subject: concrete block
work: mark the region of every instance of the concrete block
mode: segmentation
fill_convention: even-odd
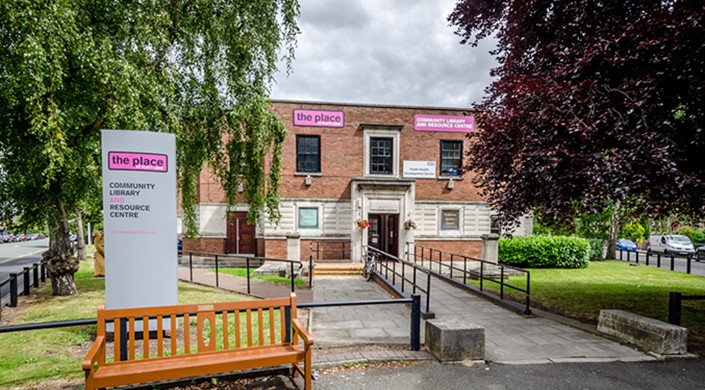
[[[484,327],[465,321],[459,319],[447,320],[436,320],[426,321],[425,332],[425,343],[428,350],[441,362],[468,360],[480,360],[484,359],[485,351],[485,332]]]
[[[598,331],[615,337],[640,349],[663,355],[678,355],[687,353],[687,328],[674,325],[621,310],[601,310],[598,320]]]

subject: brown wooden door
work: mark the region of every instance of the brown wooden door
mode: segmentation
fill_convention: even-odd
[[[368,235],[368,245],[397,257],[398,253],[399,218],[399,214],[371,214],[368,216],[370,223]]]
[[[256,246],[255,237],[256,230],[255,226],[247,223],[247,212],[232,212],[228,214],[227,234],[227,252],[237,254],[254,254]]]

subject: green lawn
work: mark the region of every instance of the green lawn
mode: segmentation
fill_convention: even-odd
[[[531,306],[586,322],[596,323],[600,309],[621,309],[664,321],[668,320],[668,308],[669,292],[681,292],[685,295],[703,295],[705,291],[705,277],[691,275],[645,266],[630,266],[627,261],[592,261],[586,269],[528,269],[531,273]],[[683,301],[682,325],[689,328],[690,343],[705,346],[705,301]],[[509,278],[509,283],[524,288],[525,284],[525,276]],[[505,288],[505,293],[523,303],[518,295]],[[485,283],[485,289],[496,289],[493,283]]]
[[[277,276],[267,275],[258,275],[254,274],[255,269],[250,267],[250,278],[268,282],[273,283],[289,285],[291,284],[291,279]],[[247,277],[247,268],[219,268],[219,272],[230,275],[245,278]],[[295,286],[302,286],[306,285],[306,281],[295,277],[294,282]],[[215,272],[215,269],[210,269],[211,272]]]
[[[86,351],[86,347],[95,333],[95,326],[74,327],[6,333],[0,335],[0,387],[28,387],[29,385],[54,380],[80,380],[83,376],[81,363]],[[78,295],[67,297],[52,297],[49,283],[36,297],[30,297],[31,301],[20,299],[20,307],[11,323],[17,324],[91,318],[95,318],[97,305],[104,303],[104,278],[94,278],[91,262],[82,262],[80,270],[75,274]],[[241,300],[249,299],[242,295],[179,282],[179,304]]]

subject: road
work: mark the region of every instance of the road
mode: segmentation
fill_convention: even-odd
[[[41,253],[48,249],[49,239],[45,239],[14,243],[5,243],[0,245],[0,283],[10,277],[10,273],[18,273],[22,271],[23,267],[27,267],[41,260]],[[0,289],[0,296],[3,305],[9,297],[9,284],[7,284]],[[22,291],[23,282],[21,277],[18,281],[18,288]]]
[[[628,260],[635,263],[638,257],[639,264],[646,265],[647,257],[647,251],[629,252],[623,251],[620,258],[620,252],[617,250],[617,258],[621,260]],[[687,273],[687,265],[688,261],[685,257],[674,255],[673,258],[674,271]],[[691,268],[690,273],[694,275],[705,276],[705,262],[698,262],[692,258],[690,266]],[[670,270],[671,268],[671,255],[660,254],[660,268]],[[659,254],[653,253],[648,256],[648,265],[657,267]],[[629,253],[629,258],[627,257]]]

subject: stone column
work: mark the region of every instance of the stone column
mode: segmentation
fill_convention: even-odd
[[[498,264],[498,240],[500,236],[497,234],[484,234],[480,237],[482,238],[482,260]]]
[[[287,250],[287,260],[300,261],[300,239],[301,235],[297,232],[291,232],[286,234],[287,246],[286,244]]]

